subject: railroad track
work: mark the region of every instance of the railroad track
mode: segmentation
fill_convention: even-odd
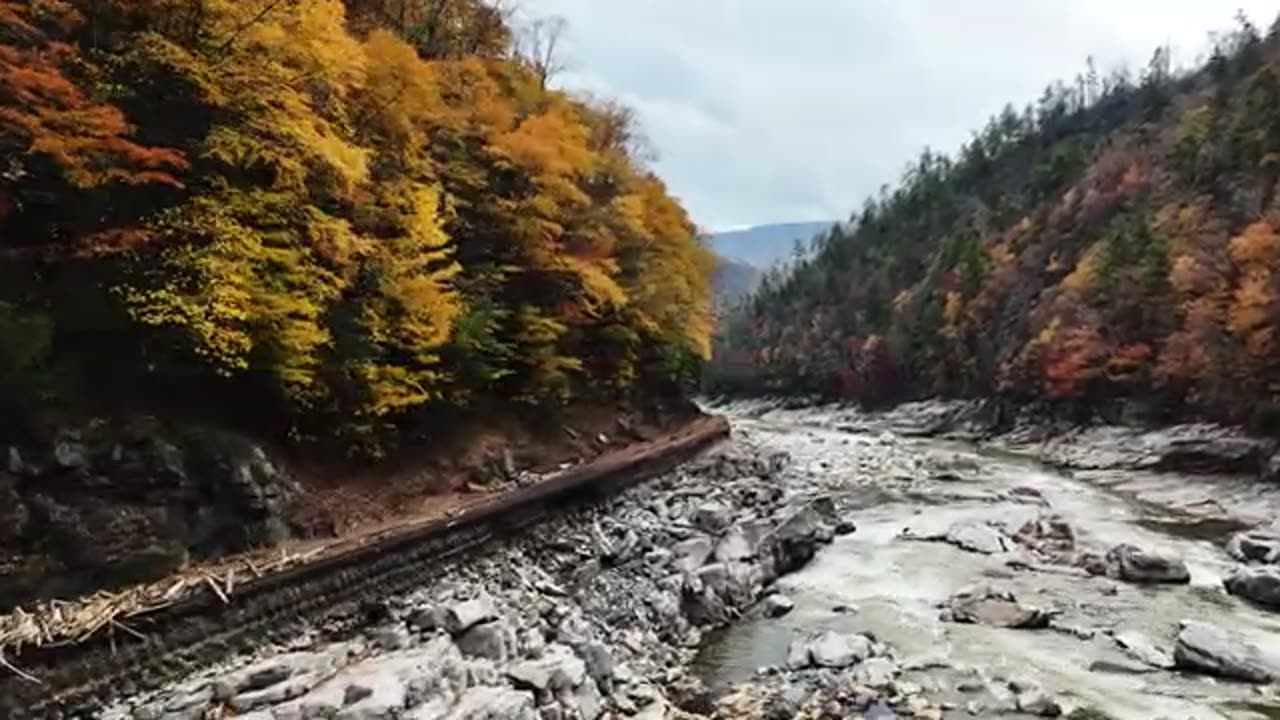
[[[9,661],[39,679],[39,684],[10,674],[0,680],[0,720],[20,720],[90,718],[113,700],[154,688],[237,653],[296,634],[301,627],[371,600],[375,601],[432,582],[443,563],[461,557],[494,538],[518,533],[568,508],[608,497],[625,488],[670,470],[730,433],[723,418],[701,418],[674,434],[571,469],[535,485],[500,495],[458,517],[441,519],[368,545],[245,582],[226,602],[209,590],[172,605],[130,618],[129,633],[100,634],[80,643],[29,649]]]

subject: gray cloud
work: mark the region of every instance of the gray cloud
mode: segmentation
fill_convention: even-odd
[[[1139,70],[1157,45],[1171,43],[1181,61],[1190,63],[1206,48],[1209,31],[1232,26],[1233,4],[1194,0],[770,0],[524,0],[524,12],[531,16],[561,15],[570,22],[563,53],[570,67],[557,81],[563,87],[612,97],[635,107],[659,156],[655,167],[703,227],[718,228],[770,222],[844,217],[882,184],[895,181],[903,167],[926,146],[951,152],[1008,101],[1018,106],[1034,100],[1050,81],[1072,77],[1091,55],[1103,70],[1123,64]],[[1262,0],[1236,1],[1265,30],[1277,9]]]

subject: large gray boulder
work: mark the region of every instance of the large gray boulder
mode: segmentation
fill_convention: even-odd
[[[831,539],[833,534],[831,526],[835,518],[834,502],[828,497],[821,497],[808,502],[791,512],[769,533],[761,540],[760,553],[769,556],[770,574],[775,577],[799,569],[813,558],[818,548]]]
[[[1265,683],[1280,679],[1280,636],[1254,637],[1199,621],[1185,621],[1181,623],[1174,650],[1174,659],[1177,667],[1196,672],[1259,683]]]
[[[1280,610],[1280,567],[1274,566],[1251,568],[1241,568],[1225,580],[1224,584],[1228,592],[1269,608]]]
[[[1235,559],[1249,563],[1280,564],[1280,534],[1263,530],[1255,530],[1236,533],[1228,542],[1227,550]]]
[[[1121,544],[1110,549],[1105,558],[1106,574],[1110,577],[1136,583],[1175,583],[1184,584],[1190,582],[1190,574],[1184,562],[1178,558],[1166,554],[1142,549],[1130,544]]]

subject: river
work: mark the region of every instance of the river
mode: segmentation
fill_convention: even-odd
[[[1053,469],[1032,455],[955,441],[904,436],[874,422],[848,422],[850,412],[825,408],[783,410],[740,403],[715,408],[731,416],[736,438],[766,449],[790,453],[794,471],[820,478],[857,525],[857,532],[838,538],[804,569],[779,580],[778,588],[796,602],[795,610],[781,619],[753,618],[707,636],[694,667],[707,684],[720,687],[751,678],[759,668],[783,664],[792,638],[821,629],[869,633],[892,648],[905,666],[922,668],[910,678],[955,708],[954,717],[987,716],[978,705],[965,706],[976,684],[1013,680],[1034,683],[1064,699],[1066,706],[1095,706],[1122,720],[1249,718],[1280,718],[1280,699],[1252,685],[1150,667],[1123,650],[1115,637],[1138,638],[1159,650],[1170,652],[1181,620],[1206,620],[1223,627],[1280,639],[1280,613],[1265,611],[1225,593],[1222,581],[1239,564],[1223,549],[1231,531],[1280,517],[1280,488],[1243,477],[1190,476],[1119,470],[1070,471]],[[1076,546],[1100,551],[1124,542],[1181,558],[1191,575],[1189,584],[1144,585],[1088,576],[1072,567],[1010,564],[1013,553],[980,554],[943,542],[922,542],[902,537],[936,535],[965,522],[992,523],[1013,533],[1025,522],[1052,512],[1074,528]],[[1013,591],[1020,601],[1058,612],[1050,629],[1012,629],[943,621],[940,609],[955,592],[981,583]]]

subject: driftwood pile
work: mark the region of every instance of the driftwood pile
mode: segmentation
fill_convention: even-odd
[[[80,643],[100,632],[130,635],[143,639],[144,635],[129,626],[130,618],[160,609],[207,590],[229,605],[239,583],[306,562],[330,548],[327,544],[300,553],[278,550],[246,555],[212,564],[193,567],[163,580],[114,592],[102,591],[74,600],[47,600],[0,616],[0,667],[33,682],[40,680],[10,663],[5,657],[15,655],[24,648],[66,645]]]

